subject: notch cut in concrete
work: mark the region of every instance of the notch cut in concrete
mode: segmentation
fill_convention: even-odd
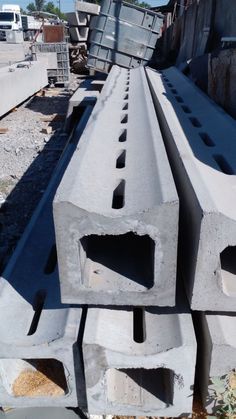
[[[80,249],[81,277],[85,286],[91,287],[95,290],[100,290],[109,291],[119,289],[126,292],[147,290],[152,288],[154,284],[154,255],[155,243],[148,235],[140,236],[131,232],[124,234],[115,236],[109,235],[97,236],[99,235],[91,235],[83,237],[80,241]]]
[[[19,397],[58,397],[66,395],[68,393],[68,389],[63,364],[59,361],[55,359],[0,359],[0,375],[2,378],[2,382],[5,389],[10,396]]]

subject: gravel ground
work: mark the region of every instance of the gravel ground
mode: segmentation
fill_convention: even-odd
[[[34,210],[46,188],[56,164],[68,139],[68,135],[62,132],[69,99],[82,79],[73,75],[69,90],[62,88],[44,89],[44,95],[36,95],[27,102],[0,119],[0,127],[9,129],[5,134],[0,134],[0,232],[1,236],[0,245],[0,267],[1,273],[8,261]],[[52,134],[46,134],[41,131],[48,127],[52,127]]]

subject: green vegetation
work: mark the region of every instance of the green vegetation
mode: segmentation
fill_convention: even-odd
[[[49,13],[56,15],[61,19],[67,20],[64,14],[60,11],[58,7],[56,7],[52,1],[50,1],[46,3],[44,3],[44,0],[35,0],[35,2],[32,2],[28,4],[27,9],[27,13],[31,14],[29,13],[36,11],[41,11]]]

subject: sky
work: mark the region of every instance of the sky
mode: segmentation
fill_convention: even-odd
[[[34,2],[34,0],[18,0],[20,1],[14,0],[0,0],[0,7],[4,4],[16,4],[20,5],[21,8],[26,9],[26,7],[30,2]],[[61,0],[61,8],[62,12],[65,12],[74,11],[74,6],[75,0]],[[159,6],[165,4],[166,4],[170,1],[168,0],[144,0],[152,6]],[[51,0],[54,2],[55,6],[59,6],[58,5],[59,0]],[[49,1],[50,0],[45,0],[45,2]]]

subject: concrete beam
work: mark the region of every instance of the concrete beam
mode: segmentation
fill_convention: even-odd
[[[198,353],[197,376],[203,404],[209,414],[220,414],[222,406],[223,398],[229,392],[235,390],[235,384],[236,376],[235,369],[236,347],[235,329],[236,325],[236,319],[235,314],[228,315],[214,314],[209,314],[199,313],[196,317],[196,333],[198,344]],[[217,392],[223,395],[217,400],[216,398]]]
[[[96,4],[77,0],[75,4],[75,7],[77,11],[86,13],[87,14],[94,15],[98,15],[100,11],[100,6]]]
[[[71,38],[71,40],[75,42],[86,42],[88,38],[89,27],[82,26],[80,27],[71,27],[70,26],[69,31]]]
[[[52,179],[43,197],[21,239],[0,281],[0,317],[5,320],[0,322],[0,405],[14,407],[75,406],[85,406],[85,389],[79,348],[77,343],[82,311],[80,307],[74,308],[61,304],[53,221],[52,214],[52,199],[58,184],[76,146],[72,142],[67,148],[60,161]],[[78,136],[84,122],[84,118],[77,128]]]
[[[62,297],[63,302],[95,304],[133,304],[166,306],[175,304],[176,256],[178,225],[178,199],[147,82],[143,68],[127,70],[114,66],[107,79],[104,87],[95,106],[88,125],[82,136],[79,149],[75,152],[61,183],[54,201],[54,211]]]
[[[48,83],[47,71],[46,62],[42,61],[38,62],[24,62],[16,64],[6,67],[0,68],[0,86],[1,94],[4,99],[0,101],[0,116],[5,114],[18,105],[47,85]]]
[[[83,344],[83,350],[88,408],[90,414],[101,414],[151,416],[187,416],[192,413],[192,403],[196,356],[196,344],[191,315],[187,312],[180,314],[174,309],[164,310],[153,308],[106,309],[88,308]]]
[[[171,68],[160,73],[150,69],[147,71],[158,115],[181,202],[180,229],[180,269],[183,273],[190,303],[193,310],[235,311],[236,297],[236,221],[234,200],[236,165],[236,123],[223,110],[219,108],[190,81],[175,68]]]

